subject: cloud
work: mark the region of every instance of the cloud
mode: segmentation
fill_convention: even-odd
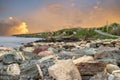
[[[74,1],[78,1],[76,0],[69,0],[69,5],[65,3],[52,3],[45,6],[41,9],[38,10],[31,15],[32,16],[33,24],[31,21],[30,26],[34,26],[34,32],[37,31],[37,32],[42,31],[52,31],[65,28],[74,27],[98,27],[106,24],[106,22],[112,23],[115,22],[120,22],[120,12],[119,5],[116,5],[116,2],[113,0],[96,0],[96,2],[89,7],[86,3],[83,8],[82,4],[80,5],[79,5]],[[115,0],[117,1],[119,0]]]
[[[0,12],[6,11],[8,9],[1,7],[0,8]]]
[[[6,35],[4,36],[16,34],[28,33],[28,31],[27,26],[25,22],[22,22],[12,18],[11,16],[9,19],[10,20],[6,22],[4,21],[0,21],[0,35],[3,35],[1,36]]]
[[[81,20],[79,17],[78,19],[79,15],[75,15],[78,14],[79,13],[80,15],[79,10],[78,13],[77,14],[77,10],[76,12],[70,12],[72,11],[65,6],[61,4],[51,4],[49,5],[48,5],[45,7],[40,11],[38,11],[31,16],[33,16],[32,19],[35,23],[36,24],[30,23],[31,26],[38,26],[40,32],[41,31],[49,31],[54,30],[52,31],[59,29],[61,29],[67,27],[73,26],[73,24],[79,24]]]

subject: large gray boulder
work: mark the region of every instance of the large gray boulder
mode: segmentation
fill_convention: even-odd
[[[13,51],[9,53],[2,56],[2,60],[4,64],[6,64],[19,63],[19,65],[22,61],[22,57],[21,56],[16,53],[18,52]]]

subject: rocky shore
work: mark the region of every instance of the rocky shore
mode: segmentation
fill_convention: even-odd
[[[92,40],[86,41],[82,40],[77,42],[35,42],[29,43],[18,48],[12,48],[4,47],[0,47],[0,80],[120,80],[120,39],[106,39],[102,40]]]

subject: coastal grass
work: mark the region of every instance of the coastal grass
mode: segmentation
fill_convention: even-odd
[[[97,28],[68,28],[56,31],[50,32],[43,32],[39,33],[25,34],[15,35],[13,36],[26,37],[33,37],[42,38],[53,37],[68,36],[75,36],[81,38],[86,38],[84,37],[91,38],[95,38],[99,39],[97,38],[102,39],[116,39],[116,37],[113,37],[101,35],[95,32],[96,29],[101,31],[107,33],[114,35],[120,36],[120,24],[116,23],[114,23],[110,24],[108,26],[108,24],[104,26]]]

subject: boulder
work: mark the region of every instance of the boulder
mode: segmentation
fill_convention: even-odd
[[[80,49],[75,51],[75,52],[73,53],[78,54],[82,56],[84,55],[93,56],[95,53],[96,55],[96,49],[92,48],[86,48],[84,49]]]
[[[38,60],[29,60],[25,61],[20,65],[21,73],[20,72],[21,76],[20,74],[20,80],[30,80],[28,79],[35,80],[51,80],[51,78],[49,76],[48,72],[48,68],[54,64],[53,60],[54,61],[53,57],[54,59],[54,56],[52,55],[50,56],[44,57]]]
[[[36,48],[33,50],[33,53],[37,54],[43,51],[49,50],[47,49],[50,47],[46,46],[40,46]]]
[[[72,57],[77,57],[78,58],[82,56],[79,54],[77,54],[73,52],[66,51],[62,51],[57,55],[60,57],[63,59],[63,58],[66,59],[72,59]]]
[[[113,59],[120,60],[120,55],[119,57],[120,53],[120,50],[114,50],[110,51],[106,51],[102,52],[97,52],[94,57],[96,59]]]
[[[50,47],[50,48],[47,49],[49,50],[43,51],[38,53],[38,55],[43,57],[46,56],[57,54],[59,52],[55,49]]]
[[[120,70],[114,70],[112,73],[113,75],[119,78],[120,78]]]
[[[109,58],[107,59],[108,58],[104,58],[102,59],[98,59],[94,61],[99,62],[107,64],[112,64],[117,65],[117,61],[118,60]]]
[[[18,53],[14,51],[10,52],[9,54],[5,54],[2,58],[3,63],[6,64],[19,63],[23,62],[22,61],[22,57],[16,54]]]
[[[0,47],[0,51],[12,51],[14,49],[7,47]]]
[[[29,62],[25,62],[24,64],[20,65],[21,72],[20,75],[20,79],[22,80],[35,79],[35,80],[38,79],[42,78],[43,76],[40,72],[39,74],[40,70],[38,69],[41,69],[39,65],[36,65],[38,64],[34,62],[36,61],[31,61]]]
[[[47,49],[49,50],[47,51],[50,51],[55,54],[58,54],[58,51],[55,49],[51,47]]]
[[[113,71],[116,70],[120,70],[120,68],[116,65],[111,64],[107,64],[106,67],[107,73],[108,71],[111,75]]]
[[[38,54],[38,55],[43,57],[51,55],[53,55],[55,54],[50,51],[43,51],[39,53]]]
[[[22,50],[22,51],[27,52],[33,52],[34,48],[32,47],[24,47]]]
[[[1,61],[4,55],[8,54],[8,51],[0,51],[0,61]]]
[[[97,45],[95,43],[91,43],[90,46],[90,48],[97,48]]]
[[[78,58],[74,60],[73,61],[74,64],[77,64],[90,61],[93,61],[95,59],[91,56],[86,56],[85,54],[85,56]]]
[[[108,51],[112,51],[116,50],[116,51],[120,49],[112,47],[107,47],[101,46],[95,51],[98,53],[107,52]]]
[[[120,42],[119,42],[115,44],[115,48],[116,47],[120,49]]]
[[[54,79],[59,80],[82,80],[79,72],[77,68],[72,61],[73,60],[59,60],[55,63],[56,64],[52,66],[48,69],[50,76],[52,76]]]
[[[23,55],[25,60],[36,60],[41,59],[41,56],[36,55],[38,54],[34,54],[31,52],[23,52],[22,55]]]
[[[14,76],[19,75],[20,75],[20,69],[19,65],[15,63],[16,64],[12,64],[8,65],[7,69],[7,73]]]
[[[7,66],[3,65],[5,66],[1,67],[0,72],[0,80],[19,80],[20,73],[20,69],[18,64],[14,63],[16,64],[11,64]]]
[[[85,63],[80,63],[76,65],[78,69],[82,76],[87,75],[91,75],[89,76],[93,75],[96,75],[97,73],[104,72],[106,65],[106,64],[98,62],[83,62]]]

